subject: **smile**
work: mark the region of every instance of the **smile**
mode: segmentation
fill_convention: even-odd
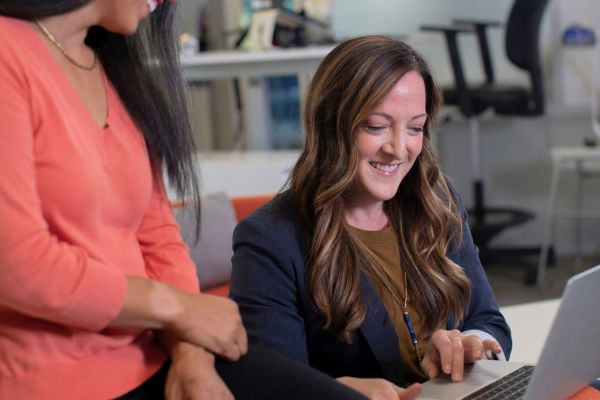
[[[397,170],[400,164],[386,164],[375,162],[369,162],[369,165],[373,167],[374,169],[387,173],[391,173]]]

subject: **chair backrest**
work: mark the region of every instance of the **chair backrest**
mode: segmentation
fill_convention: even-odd
[[[533,103],[530,110],[532,114],[543,114],[545,106],[541,62],[541,58],[539,46],[539,36],[542,17],[549,0],[515,0],[510,11],[505,33],[505,46],[507,57],[513,64],[519,68],[529,72],[532,86],[532,97]]]

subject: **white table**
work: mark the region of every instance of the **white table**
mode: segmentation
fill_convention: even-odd
[[[258,77],[284,75],[311,75],[325,55],[332,50],[333,46],[314,46],[314,47],[280,49],[273,49],[266,51],[214,51],[202,53],[189,57],[182,58],[182,64],[185,69],[187,77],[190,81],[218,79],[226,79],[238,77]]]
[[[182,58],[182,64],[189,82],[207,81],[222,79],[247,78],[262,78],[270,76],[294,75],[298,77],[300,97],[305,91],[308,83],[321,60],[332,50],[333,46],[313,46],[302,48],[274,49],[266,51],[213,51]],[[268,94],[265,89],[264,79],[258,79],[241,92],[243,108],[242,112],[246,128],[244,133],[247,138],[248,147],[252,149],[270,149],[270,136]]]
[[[511,357],[511,361],[531,363],[537,363],[560,303],[560,299],[553,299],[548,300],[502,307],[501,310],[512,331],[513,346]]]

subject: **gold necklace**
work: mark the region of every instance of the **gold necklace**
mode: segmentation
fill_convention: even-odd
[[[91,65],[84,65],[72,58],[69,54],[64,48],[55,38],[41,22],[37,20],[34,21],[37,26],[53,45],[64,55],[67,60],[77,67],[85,70],[90,71],[94,69],[96,65],[97,61],[97,57],[94,51],[94,57],[93,61]]]
[[[384,280],[383,283],[386,288],[391,295],[395,302],[402,307],[403,317],[406,326],[409,332],[410,338],[418,363],[421,363],[422,357],[419,350],[418,343],[418,339],[408,312],[407,304],[408,294],[407,275],[405,270],[403,271],[404,283],[404,301],[402,302],[400,301],[394,292]]]

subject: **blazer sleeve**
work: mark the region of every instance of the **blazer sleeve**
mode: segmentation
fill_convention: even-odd
[[[238,303],[250,342],[261,344],[274,348],[282,354],[304,364],[308,364],[308,357],[304,322],[298,306],[299,290],[299,281],[303,283],[303,278],[297,274],[302,273],[304,265],[294,265],[292,260],[299,247],[292,233],[269,225],[257,218],[251,217],[238,224],[234,232],[233,241],[232,275],[230,285],[230,297]],[[299,256],[299,261],[303,264],[303,258]]]
[[[463,222],[463,239],[455,253],[451,255],[457,264],[462,267],[471,282],[472,288],[471,300],[464,318],[459,325],[460,331],[479,330],[488,333],[498,341],[502,348],[508,360],[512,346],[512,342],[510,329],[499,308],[483,267],[479,258],[479,252],[474,243],[469,224],[467,213],[463,205],[462,200],[456,191],[452,191],[460,208]]]

